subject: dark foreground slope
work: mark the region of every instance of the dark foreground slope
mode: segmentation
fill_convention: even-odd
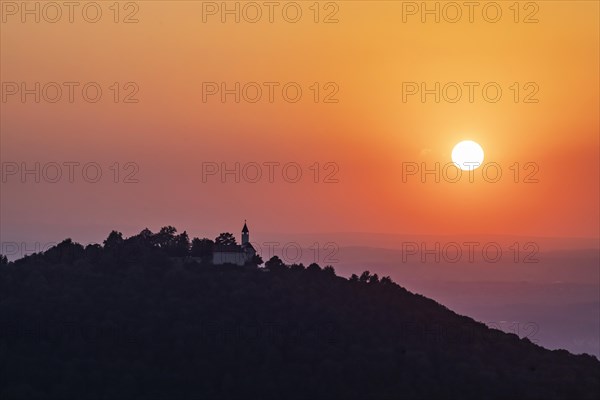
[[[564,351],[550,351],[457,314],[431,300],[409,292],[388,280],[350,281],[336,276],[329,270],[278,267],[269,272],[251,268],[192,265],[175,267],[158,256],[120,262],[90,258],[52,261],[52,257],[30,257],[19,262],[0,266],[0,399],[258,399],[595,399],[599,392],[600,362],[590,356],[576,356]]]

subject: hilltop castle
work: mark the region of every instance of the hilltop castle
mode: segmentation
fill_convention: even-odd
[[[241,234],[241,245],[214,245],[212,261],[213,265],[219,265],[228,264],[243,265],[247,262],[252,260],[252,258],[256,255],[256,251],[250,242],[249,237],[249,230],[245,221]]]

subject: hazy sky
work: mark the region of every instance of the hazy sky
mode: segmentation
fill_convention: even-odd
[[[416,9],[422,2],[362,1],[276,3],[269,23],[269,8],[258,1],[262,14],[240,2],[240,23],[231,14],[222,15],[221,2],[181,1],[119,2],[118,16],[112,2],[98,2],[102,14],[94,24],[96,9],[74,8],[72,24],[65,6],[59,19],[55,9],[40,8],[40,21],[24,13],[19,2],[2,1],[1,58],[2,103],[0,115],[2,176],[0,226],[3,241],[26,237],[32,241],[51,232],[74,237],[92,232],[105,237],[110,229],[137,230],[171,224],[198,236],[207,231],[237,230],[246,218],[255,230],[271,232],[372,232],[438,234],[492,234],[599,237],[599,5],[594,1],[520,2],[517,16],[511,2],[498,2],[502,15],[494,24],[495,9],[482,3],[473,10],[473,23],[465,6],[459,22],[451,23],[457,12],[440,2],[440,22]],[[466,173],[458,183],[449,182],[457,170],[447,167],[453,145],[466,138],[479,142],[484,149],[489,181],[502,169],[497,182],[487,182],[478,168],[471,183]],[[431,174],[421,177],[422,167],[433,170],[439,164],[440,182]],[[239,162],[239,183],[234,173],[221,176],[223,167],[234,170]],[[39,163],[40,183],[33,172],[22,177],[23,167],[35,171]],[[420,170],[414,175],[402,175],[415,166]],[[62,177],[57,180],[55,163],[61,166]],[[92,103],[99,86],[103,96]],[[421,98],[421,89],[433,91]]]

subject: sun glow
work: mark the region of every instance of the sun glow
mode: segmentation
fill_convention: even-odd
[[[451,157],[455,165],[462,170],[474,170],[482,165],[484,158],[484,152],[481,146],[475,142],[470,140],[466,140],[460,142],[454,146]]]

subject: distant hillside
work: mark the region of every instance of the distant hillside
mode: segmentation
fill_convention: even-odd
[[[0,399],[383,399],[596,399],[600,393],[600,361],[589,355],[576,356],[564,351],[550,351],[455,313],[432,300],[409,292],[389,279],[367,273],[349,280],[336,276],[332,267],[285,265],[276,257],[268,261],[263,269],[251,264],[244,267],[172,262],[166,243],[175,242],[174,232],[160,240],[145,232],[125,240],[112,233],[103,246],[80,246],[68,240],[42,254],[30,256],[12,263],[0,262]]]

